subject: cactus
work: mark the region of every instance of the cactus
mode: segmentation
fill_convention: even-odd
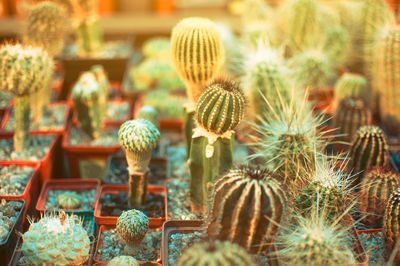
[[[160,133],[154,124],[144,119],[128,120],[122,124],[119,130],[118,135],[119,142],[125,151],[128,166],[129,178],[128,191],[129,205],[132,207],[141,206],[145,198],[147,187],[147,175],[149,171],[148,166],[152,155],[152,151],[157,145],[160,138]]]
[[[58,204],[59,204],[61,208],[69,210],[76,209],[78,209],[79,208],[81,204],[82,198],[80,195],[75,192],[65,191],[67,192],[64,192],[58,196]]]
[[[338,25],[334,25],[334,26],[326,28],[324,33],[323,44],[322,50],[325,52],[333,68],[337,68],[343,65],[347,58],[346,57],[348,53],[349,49],[349,35],[347,31],[342,27]]]
[[[133,208],[132,210],[124,211],[117,220],[116,229],[120,236],[128,243],[132,245],[138,245],[143,239],[148,231],[149,225],[148,217],[142,212]]]
[[[313,266],[322,265],[357,265],[356,260],[353,254],[351,244],[352,242],[348,240],[350,237],[348,233],[348,228],[338,224],[328,221],[324,215],[324,211],[315,214],[315,210],[310,217],[297,217],[295,222],[276,240],[283,247],[278,250],[277,255],[282,265],[309,265]]]
[[[100,104],[101,87],[96,78],[92,72],[84,72],[80,77],[78,81],[74,87],[72,93],[72,97],[77,113],[77,117],[79,121],[81,129],[87,134],[92,137],[96,139],[101,135],[102,107]]]
[[[365,224],[371,226],[375,226],[378,228],[382,228],[382,223],[385,207],[389,198],[393,191],[400,187],[400,176],[394,171],[389,168],[376,167],[366,172],[360,186],[360,203],[359,210],[362,215],[365,216],[364,221]]]
[[[351,161],[350,159],[349,169],[351,169],[355,175],[354,176],[353,185],[358,186],[364,174],[362,172],[370,169],[375,166],[386,166],[389,162],[389,150],[386,138],[382,130],[378,126],[370,125],[367,126],[363,126],[358,129],[353,139],[350,154]]]
[[[185,250],[182,255],[179,259],[177,265],[180,266],[186,266],[197,265],[202,266],[215,264],[221,266],[243,266],[241,265],[255,266],[256,265],[252,258],[243,248],[238,245],[225,241],[220,241],[217,240],[213,241],[208,241],[196,243]]]
[[[156,37],[150,39],[143,44],[142,51],[143,55],[147,58],[152,58],[169,59],[170,55],[171,45],[170,39],[165,37]]]
[[[139,109],[139,110],[137,114],[136,119],[143,119],[147,120],[151,122],[158,128],[159,128],[160,124],[159,120],[159,116],[158,112],[153,106],[145,105]]]
[[[344,73],[337,81],[334,87],[335,92],[334,93],[334,98],[333,107],[335,111],[339,103],[343,98],[350,97],[359,97],[363,99],[365,103],[369,103],[370,101],[369,91],[367,89],[367,82],[365,78],[361,75],[354,73]]]
[[[174,66],[179,75],[186,85],[189,100],[189,104],[185,107],[186,111],[184,122],[184,132],[187,154],[190,154],[191,139],[195,125],[193,118],[194,114],[194,107],[205,86],[214,79],[220,68],[223,62],[223,44],[218,29],[212,21],[204,18],[191,17],[183,20],[173,28],[171,36],[171,58]]]
[[[158,112],[162,118],[183,118],[184,114],[183,109],[180,107],[184,104],[185,100],[183,97],[175,96],[163,91],[155,90],[157,91],[152,91],[146,94],[143,104],[153,106]]]
[[[217,80],[208,86],[200,97],[196,107],[195,118],[199,126],[194,131],[192,138],[189,160],[191,180],[190,186],[192,210],[195,212],[203,212],[208,200],[207,186],[220,174],[230,168],[233,160],[233,153],[234,135],[232,130],[237,126],[242,119],[244,114],[245,100],[244,96],[240,88],[234,83],[227,80]]]
[[[23,46],[18,44],[14,45],[7,44],[0,47],[0,88],[15,95],[15,105],[14,105],[16,125],[15,124],[14,145],[14,150],[18,152],[27,148],[29,141],[30,106],[30,98],[29,93],[33,93],[43,86],[43,78],[46,74],[45,71],[47,66],[44,65],[47,61],[48,56],[46,52],[39,48],[35,48],[30,46]]]
[[[45,1],[46,2],[40,2],[31,9],[27,18],[27,26],[24,41],[28,44],[41,47],[48,52],[51,57],[58,55],[63,48],[64,44],[64,39],[66,31],[66,15],[61,7],[54,3]]]
[[[290,72],[286,67],[283,60],[280,56],[277,51],[263,47],[260,47],[255,53],[250,55],[248,60],[245,65],[245,75],[243,79],[244,87],[248,89],[248,95],[251,109],[252,121],[257,121],[257,117],[269,111],[268,110],[264,103],[263,97],[267,99],[271,103],[273,108],[279,108],[280,102],[280,98],[284,101],[288,103],[290,102],[290,95],[288,78]]]
[[[121,256],[115,257],[106,265],[111,266],[139,266],[139,264],[136,259],[130,256],[126,256],[122,255]]]
[[[373,81],[375,96],[379,98],[379,109],[381,118],[385,127],[389,133],[395,135],[400,134],[400,112],[398,109],[399,102],[396,101],[400,96],[398,92],[400,88],[400,79],[398,76],[400,60],[400,54],[398,50],[398,47],[400,43],[400,26],[396,25],[389,28],[383,36],[375,52],[376,56],[376,62],[373,64],[376,66],[376,70],[373,74],[374,82]]]
[[[77,223],[73,216],[69,216],[62,212],[59,216],[54,214],[46,214],[39,222],[33,223],[32,221],[28,231],[22,235],[23,242],[22,245],[21,250],[23,254],[23,264],[28,265],[52,265],[56,264],[65,265],[81,265],[86,262],[89,256],[90,240],[88,235],[81,222]]]
[[[324,131],[318,133],[316,129],[324,123],[324,119],[322,114],[314,115],[308,102],[305,95],[301,100],[294,96],[289,104],[283,102],[280,109],[272,109],[269,101],[265,99],[265,105],[270,107],[268,112],[259,118],[260,122],[256,124],[252,124],[255,132],[251,135],[255,142],[248,145],[254,148],[254,154],[249,156],[249,160],[256,159],[260,160],[286,184],[290,190],[296,194],[305,185],[309,184],[313,172],[315,168],[315,162],[324,157],[324,151],[326,146],[329,142]]]
[[[99,100],[101,115],[102,116],[106,116],[107,112],[108,100],[108,96],[110,89],[111,86],[106,73],[103,66],[101,65],[94,65],[91,67],[91,71],[93,74],[100,87]]]
[[[278,232],[279,225],[286,212],[286,199],[285,194],[281,186],[275,178],[272,173],[265,169],[256,168],[251,166],[239,166],[241,167],[231,169],[227,174],[221,176],[215,183],[212,188],[212,200],[207,220],[207,233],[212,239],[227,240],[236,243],[245,248],[248,252],[257,253],[263,251],[266,247],[272,243]]]
[[[400,216],[399,212],[400,208],[399,206],[400,200],[400,190],[398,187],[390,196],[387,203],[385,207],[385,211],[383,220],[384,238],[385,248],[386,254],[391,254],[392,252],[396,252],[395,258],[397,262],[392,265],[397,265],[399,262],[400,256],[398,248],[398,242],[400,238],[399,226],[400,222]]]
[[[335,133],[342,135],[339,140],[347,143],[351,143],[353,136],[360,127],[363,126],[372,124],[372,113],[364,103],[363,99],[354,97],[350,97],[348,98],[344,98],[340,103],[334,114],[333,127],[337,129]]]

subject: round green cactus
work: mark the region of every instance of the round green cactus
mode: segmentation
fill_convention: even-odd
[[[326,52],[327,56],[331,63],[334,68],[342,66],[346,60],[346,57],[349,50],[349,35],[347,31],[342,27],[338,25],[334,25],[334,26],[326,28],[324,34],[323,45],[322,49]]]
[[[245,102],[244,94],[238,85],[231,81],[218,79],[206,87],[205,91],[201,94],[196,107],[196,119],[199,125],[209,131],[218,134],[222,134],[235,128],[240,122],[244,116]]]
[[[334,109],[336,109],[339,103],[343,98],[350,97],[359,97],[363,99],[367,104],[370,98],[369,96],[369,92],[367,89],[367,81],[364,76],[354,73],[344,73],[337,81],[334,87],[335,91],[334,96]]]
[[[150,39],[143,44],[142,51],[143,55],[148,58],[157,58],[168,59],[170,56],[171,43],[169,38],[161,37],[156,37]]]
[[[88,235],[81,222],[77,223],[73,217],[69,216],[62,212],[59,216],[51,214],[52,215],[45,215],[39,222],[31,223],[29,230],[22,235],[23,242],[21,248],[24,264],[31,265],[52,265],[56,264],[69,265],[81,265],[86,262],[89,256],[90,240]]]
[[[133,209],[128,211],[124,211],[117,220],[116,229],[119,234],[127,243],[135,245],[139,244],[143,239],[147,232],[149,227],[149,222],[147,216],[143,212]]]
[[[190,266],[194,265],[203,266],[216,264],[220,266],[240,266],[244,265],[249,266],[254,266],[256,265],[251,256],[247,253],[245,249],[236,244],[231,243],[227,241],[220,241],[216,240],[214,241],[202,242],[196,243],[190,247],[185,250],[181,256],[178,261],[178,266]]]
[[[58,196],[58,204],[59,204],[61,208],[69,210],[76,209],[78,209],[79,208],[81,204],[82,198],[80,195],[75,192],[65,191],[67,192],[64,192]]]
[[[39,3],[32,8],[27,18],[27,26],[25,38],[25,42],[35,46],[39,46],[43,48],[53,57],[61,51],[64,45],[64,38],[66,30],[66,17],[65,13],[61,7],[54,3],[45,1]]]
[[[151,122],[158,128],[159,128],[159,116],[158,112],[153,106],[145,105],[139,109],[136,119],[143,119],[147,120]]]
[[[126,256],[122,255],[121,256],[115,257],[106,265],[111,266],[139,266],[139,264],[136,259],[130,256]]]
[[[160,133],[156,127],[150,121],[143,119],[138,119],[134,120],[130,120],[123,123],[120,128],[118,133],[119,141],[125,150],[138,153],[145,152],[154,149],[157,145],[160,137]]]

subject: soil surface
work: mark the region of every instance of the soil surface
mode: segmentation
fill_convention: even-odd
[[[0,242],[3,242],[8,236],[12,227],[15,223],[23,205],[23,203],[18,201],[14,201],[10,200],[0,199]]]
[[[384,263],[383,232],[379,232],[374,234],[359,233],[359,237],[362,244],[369,258],[369,265],[383,265]]]
[[[23,160],[38,161],[43,159],[43,158],[49,150],[51,144],[54,140],[55,136],[49,135],[43,136],[31,136],[29,140],[29,144],[30,144],[28,148],[20,152],[15,152],[14,149],[13,138],[8,139],[4,139],[0,140],[0,160]]]
[[[103,129],[102,131],[102,135],[98,138],[97,139],[93,139],[79,128],[72,128],[70,134],[69,141],[69,145],[83,145],[88,146],[86,145],[95,146],[109,146],[118,145],[118,128],[107,129]]]
[[[13,196],[21,195],[24,193],[26,186],[31,178],[34,171],[31,167],[18,167],[14,165],[10,166],[6,166],[0,167],[0,195],[15,195]]]

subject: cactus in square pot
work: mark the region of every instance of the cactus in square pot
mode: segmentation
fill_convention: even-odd
[[[224,55],[223,46],[220,34],[217,27],[211,20],[205,18],[191,17],[182,20],[173,28],[171,36],[171,58],[173,65],[186,86],[189,101],[185,107],[186,114],[184,121],[184,133],[187,150],[187,154],[190,155],[190,149],[191,139],[195,125],[193,117],[196,103],[203,91],[206,85],[214,79],[223,63]]]
[[[217,79],[213,83],[206,87],[198,100],[195,113],[195,118],[198,125],[195,129],[191,141],[191,146],[189,160],[189,164],[191,180],[190,181],[191,204],[193,212],[204,212],[208,201],[208,187],[218,176],[230,168],[233,162],[234,128],[239,124],[243,117],[245,105],[245,97],[239,86],[234,82],[227,80]]]
[[[30,46],[23,46],[19,44],[14,45],[6,44],[0,47],[0,88],[5,91],[14,94],[15,98],[15,103],[14,107],[15,111],[15,119],[16,121],[14,139],[14,150],[18,152],[26,149],[29,143],[30,105],[30,93],[34,92],[43,86],[43,78],[46,74],[45,72],[47,67],[45,64],[49,62],[46,58],[48,59],[48,54],[44,50]]]
[[[128,120],[122,124],[119,130],[118,135],[119,142],[125,151],[126,158],[128,165],[129,180],[128,189],[128,202],[130,207],[139,207],[144,203],[147,189],[147,178],[149,171],[149,164],[153,149],[156,148],[160,138],[160,133],[156,127],[150,121],[142,119]]]

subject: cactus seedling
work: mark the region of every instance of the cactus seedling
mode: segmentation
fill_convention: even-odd
[[[128,191],[129,203],[131,207],[141,206],[146,196],[148,167],[151,157],[153,149],[157,146],[160,137],[160,133],[154,124],[144,119],[137,119],[135,120],[130,120],[123,123],[120,128],[118,134],[119,142],[125,151],[127,161],[128,165],[129,179]]]
[[[238,244],[246,249],[247,251],[257,253],[263,251],[274,239],[278,231],[278,226],[285,215],[286,207],[286,200],[284,192],[281,186],[275,179],[272,173],[265,169],[256,168],[249,166],[239,166],[241,167],[231,169],[227,174],[221,176],[215,183],[212,188],[212,201],[210,207],[207,228],[207,232],[210,237],[221,240],[227,240]]]
[[[194,131],[192,138],[189,162],[191,179],[190,186],[192,210],[195,212],[203,212],[208,200],[208,187],[217,176],[230,168],[233,160],[233,145],[234,139],[232,130],[239,124],[243,117],[244,113],[245,98],[241,90],[236,83],[226,80],[217,80],[208,86],[200,97],[196,107],[195,118],[199,126]]]
[[[157,110],[152,106],[148,105],[143,105],[139,110],[137,114],[137,119],[144,119],[152,122],[158,129],[160,125],[159,119],[159,115]]]
[[[360,186],[360,205],[359,210],[362,214],[367,216],[364,219],[364,223],[370,226],[382,227],[382,221],[384,213],[385,207],[390,196],[400,185],[400,177],[397,173],[392,170],[388,168],[376,167],[366,172]]]
[[[14,142],[14,150],[18,152],[28,147],[29,139],[30,107],[29,103],[30,99],[30,94],[36,91],[43,86],[43,77],[45,76],[46,66],[48,56],[46,52],[39,48],[35,48],[30,46],[14,45],[7,44],[0,47],[0,88],[15,95],[15,107],[14,105],[16,123],[15,127]]]
[[[354,136],[351,148],[350,155],[351,160],[349,166],[353,171],[353,173],[357,174],[353,183],[354,186],[357,186],[360,182],[364,174],[359,172],[368,170],[376,166],[386,166],[389,161],[389,150],[386,138],[384,134],[380,128],[376,126],[372,125],[363,126],[358,129],[356,135]]]
[[[120,236],[128,243],[134,245],[140,244],[148,230],[149,226],[149,222],[147,216],[143,212],[133,209],[128,211],[124,211],[117,220],[116,229]]]
[[[126,256],[122,255],[121,256],[115,257],[106,265],[111,266],[139,266],[139,264],[136,259],[130,256]]]
[[[76,192],[72,192],[66,191],[58,196],[58,202],[61,208],[68,210],[77,209],[80,207],[82,199],[80,195],[79,196]]]
[[[336,109],[339,103],[343,98],[350,97],[359,97],[363,99],[368,104],[370,99],[369,94],[367,87],[367,82],[365,78],[361,75],[354,73],[344,73],[338,80],[335,85],[334,90],[335,88],[334,99],[334,109]]]
[[[213,264],[221,266],[240,266],[245,265],[250,266],[254,266],[256,265],[252,258],[243,248],[236,244],[231,243],[227,241],[223,241],[215,240],[216,241],[200,242],[195,244],[184,251],[178,262],[177,266],[200,266],[213,265]]]
[[[54,214],[46,214],[39,222],[33,223],[32,221],[28,231],[22,235],[23,243],[21,249],[23,255],[24,264],[31,265],[52,265],[56,264],[69,265],[81,265],[86,262],[89,256],[90,240],[88,235],[81,222],[77,223],[74,217],[66,215],[63,211],[59,216]]]

